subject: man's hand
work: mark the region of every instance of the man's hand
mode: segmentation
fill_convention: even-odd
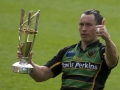
[[[21,51],[17,51],[17,56],[18,60],[21,60],[23,56],[23,55]],[[28,63],[32,64],[31,63],[33,62],[31,61],[32,59],[33,52],[31,51],[28,57]]]
[[[98,36],[99,36],[106,41],[109,41],[110,40],[110,36],[106,28],[105,23],[105,17],[102,21],[102,24],[100,25],[96,25],[96,31]]]

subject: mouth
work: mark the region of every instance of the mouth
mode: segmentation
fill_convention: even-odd
[[[82,34],[80,35],[84,38],[88,36],[88,34]]]

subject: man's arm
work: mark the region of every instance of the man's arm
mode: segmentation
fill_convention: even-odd
[[[105,43],[106,43],[105,54],[105,60],[108,67],[114,67],[117,63],[118,59],[118,55],[116,46],[115,45],[112,41],[111,38],[110,40],[106,40]]]
[[[52,72],[48,67],[44,66],[40,66],[36,64],[34,64],[33,62],[31,63],[34,68],[32,73],[29,75],[37,82],[41,82],[49,79],[53,77],[53,73]]]
[[[115,45],[111,39],[109,34],[106,28],[105,23],[105,19],[102,20],[102,25],[97,25],[96,28],[100,28],[100,32],[96,35],[103,37],[101,38],[104,39],[106,44],[105,53],[105,57],[104,57],[107,65],[109,68],[113,67],[117,64],[118,58],[118,54],[117,49]]]
[[[41,82],[49,79],[53,77],[54,76],[51,70],[46,66],[40,66],[36,64],[35,65],[32,61],[32,52],[30,52],[29,59],[28,58],[28,63],[29,63],[34,67],[33,70],[33,72],[29,75],[37,82]],[[19,50],[17,53],[19,61],[20,59],[21,61],[22,56],[23,56],[21,52]]]

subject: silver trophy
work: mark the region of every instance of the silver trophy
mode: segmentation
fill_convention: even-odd
[[[23,56],[21,60],[19,60],[19,62],[14,63],[12,66],[12,71],[16,73],[24,74],[28,74],[32,73],[33,69],[33,66],[30,64],[28,62],[29,55],[32,50],[36,36],[36,35],[38,31],[37,30],[39,17],[40,11],[39,9],[36,13],[33,13],[33,11],[29,11],[28,16],[28,18],[25,22],[24,20],[25,16],[25,12],[23,8],[21,11],[20,27],[18,31],[19,33],[19,43],[18,48],[21,53],[22,51]],[[35,21],[34,29],[31,29],[32,25],[32,21],[34,18],[35,17],[36,17],[34,23]]]

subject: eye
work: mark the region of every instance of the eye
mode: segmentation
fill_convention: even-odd
[[[92,26],[92,24],[91,23],[87,23],[86,26]]]
[[[83,26],[84,24],[83,23],[79,23],[79,26]]]

